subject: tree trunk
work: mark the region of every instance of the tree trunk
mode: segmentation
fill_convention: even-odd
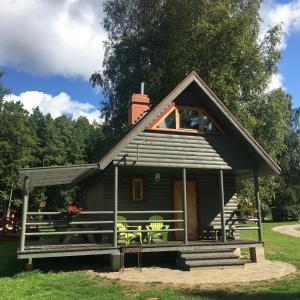
[[[9,218],[10,214],[11,203],[12,199],[13,189],[11,186],[9,200],[7,209],[6,213],[6,217]]]

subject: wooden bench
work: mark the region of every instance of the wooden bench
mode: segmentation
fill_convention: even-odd
[[[210,230],[213,235],[215,240],[219,240],[219,237],[222,236],[222,226],[218,225],[212,225],[211,227],[210,225]],[[225,225],[226,236],[231,239],[234,239],[234,233],[236,229],[237,228],[233,225]]]

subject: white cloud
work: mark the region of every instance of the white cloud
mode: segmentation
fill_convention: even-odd
[[[267,92],[269,92],[276,89],[281,88],[285,89],[283,83],[284,77],[279,73],[275,73],[277,74],[273,74],[270,80],[267,90]]]
[[[30,73],[49,75],[61,75],[66,77],[79,76],[88,79],[92,72],[100,68],[102,64],[103,54],[103,40],[107,37],[101,25],[103,16],[102,7],[103,0],[7,0],[1,1],[0,18],[0,65],[11,66]]]
[[[287,3],[278,3],[273,0],[269,0],[264,2],[261,9],[261,13],[262,21],[261,28],[260,39],[262,39],[264,35],[270,27],[282,23],[282,27],[285,34],[282,38],[280,45],[280,49],[285,49],[287,46],[286,38],[293,32],[300,31],[300,0],[294,0]]]
[[[100,118],[100,111],[96,109],[93,105],[88,102],[84,103],[74,100],[67,94],[62,92],[56,96],[37,91],[27,91],[17,95],[11,95],[5,96],[5,101],[19,101],[23,104],[25,109],[31,113],[34,108],[38,107],[43,114],[50,114],[54,118],[64,115],[69,115],[72,119],[76,119],[81,116],[86,117],[89,121],[91,123],[95,121],[101,123],[102,121]]]
[[[290,35],[294,32],[300,32],[300,0],[293,0],[287,3],[279,3],[274,0],[268,0],[264,1],[260,12],[262,20],[260,33],[259,40],[261,41],[268,30],[275,25],[282,24],[282,28],[284,33],[280,42],[279,50],[284,50],[287,46],[287,40]],[[279,88],[285,89],[284,84],[284,78],[281,73],[277,73],[272,75],[267,91],[270,91]]]

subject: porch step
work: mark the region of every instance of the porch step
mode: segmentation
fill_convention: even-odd
[[[221,248],[212,247],[214,248],[197,249],[184,250],[180,251],[182,254],[199,253],[221,253],[234,252],[235,249],[233,248],[225,248],[219,247]]]
[[[244,265],[244,263],[238,258],[230,258],[228,259],[218,259],[204,260],[200,260],[186,261],[185,263],[187,267],[187,269],[190,269],[192,267],[197,267],[216,266],[229,266],[240,265]]]
[[[195,260],[214,259],[219,259],[224,258],[222,259],[232,258],[236,258],[236,255],[232,252],[212,252],[204,253],[206,252],[202,252],[200,253],[186,253],[181,255],[182,259],[185,261]]]
[[[185,270],[189,270],[194,267],[222,266],[237,266],[244,265],[244,263],[234,252],[235,249],[214,247],[209,249],[190,250],[186,250],[178,252],[178,257],[177,262],[179,267]]]

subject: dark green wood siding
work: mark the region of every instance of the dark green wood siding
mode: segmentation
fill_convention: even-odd
[[[176,169],[129,167],[119,167],[119,210],[173,210],[172,187],[172,182],[174,178],[181,178],[181,169]],[[217,171],[202,171],[187,169],[187,179],[191,178],[197,180],[197,187],[199,214],[199,223],[203,228],[209,225],[220,225],[220,215],[219,184]],[[95,210],[113,210],[114,180],[113,168],[109,167],[102,175],[94,178],[87,183],[88,193],[88,208]],[[226,217],[230,216],[237,206],[235,193],[236,187],[234,175],[225,172],[224,177],[225,207]],[[146,199],[142,202],[131,202],[131,178],[134,176],[141,176],[145,178],[146,190]],[[151,215],[127,215],[127,219],[140,219],[147,218]],[[154,177],[154,172],[158,172],[162,175],[160,182],[155,182]],[[169,215],[164,215],[165,218],[174,218]]]
[[[101,206],[105,201],[104,200],[103,192],[104,190],[103,185],[103,181],[101,176],[96,176],[88,181],[87,186],[87,210],[99,210]]]
[[[169,167],[180,167],[206,169],[253,170],[254,164],[250,157],[242,146],[233,136],[225,135],[206,135],[198,136],[151,132],[142,132],[132,140],[118,156],[114,159],[114,164],[133,166],[146,166]]]

